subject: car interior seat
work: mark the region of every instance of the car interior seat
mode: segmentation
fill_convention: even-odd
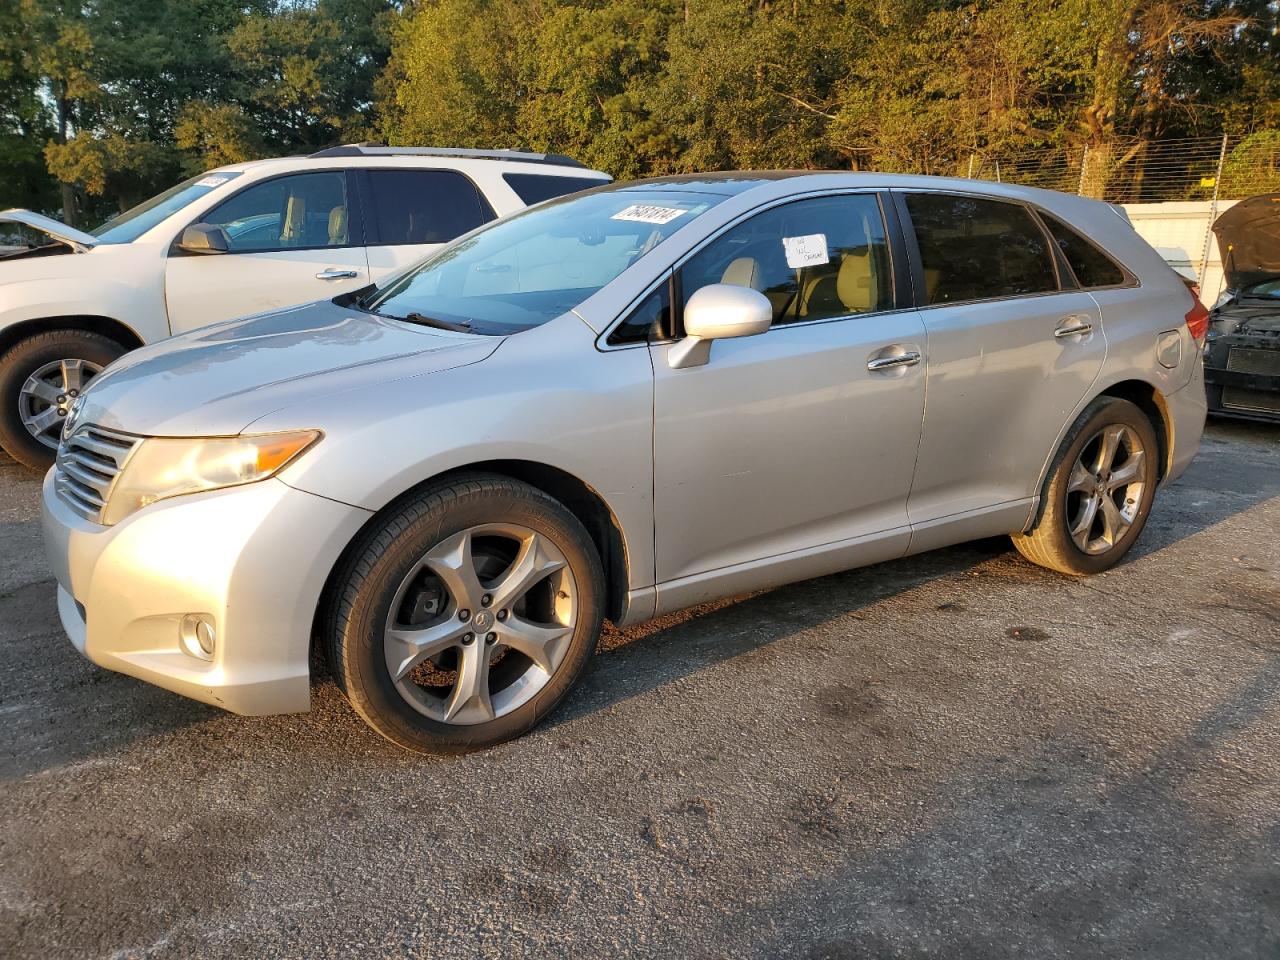
[[[305,229],[306,213],[306,204],[305,197],[299,194],[290,194],[287,200],[279,239],[281,246],[296,246],[302,243]]]
[[[347,209],[345,203],[332,208],[329,213],[327,224],[327,237],[328,245],[333,246],[345,245],[348,241],[348,226]]]

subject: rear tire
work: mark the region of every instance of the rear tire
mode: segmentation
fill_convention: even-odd
[[[579,521],[559,501],[526,484],[500,476],[478,474],[460,477],[423,491],[365,533],[336,574],[326,619],[329,660],[337,684],[363,719],[384,737],[407,749],[431,753],[463,753],[513,739],[534,727],[556,706],[585,669],[596,647],[602,619],[603,573],[595,547]]]
[[[52,465],[66,409],[97,373],[126,352],[125,347],[105,336],[85,331],[64,329],[32,335],[18,342],[0,357],[0,446],[19,463],[36,470],[45,471]]]
[[[1067,434],[1051,466],[1042,498],[1042,512],[1038,523],[1029,533],[1012,535],[1013,544],[1024,557],[1041,566],[1072,576],[1091,575],[1113,567],[1129,550],[1140,535],[1150,511],[1158,481],[1159,446],[1154,427],[1144,412],[1131,402],[1103,395],[1090,403]]]

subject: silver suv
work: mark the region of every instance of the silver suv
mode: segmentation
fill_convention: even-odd
[[[604,186],[536,207],[476,230],[381,287],[192,333],[139,350],[109,367],[75,405],[44,492],[44,525],[62,620],[74,644],[94,662],[244,715],[307,710],[313,637],[354,708],[381,734],[408,748],[453,752],[491,745],[529,730],[564,696],[591,658],[603,617],[624,625],[703,601],[1003,533],[1032,561],[1074,576],[1113,566],[1140,536],[1158,486],[1180,475],[1197,450],[1206,408],[1200,361],[1203,314],[1179,278],[1109,205],[1016,186],[906,176],[731,173]]]

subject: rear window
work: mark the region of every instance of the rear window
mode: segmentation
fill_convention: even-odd
[[[1085,288],[1120,285],[1127,279],[1122,269],[1104,252],[1094,244],[1051,215],[1041,212],[1041,216],[1069,264],[1081,286]]]
[[[1045,233],[1026,208],[1018,204],[967,196],[939,194],[911,194],[905,197],[920,251],[927,303],[932,305],[1033,294],[1058,290],[1058,283],[1052,255]]]
[[[610,181],[596,178],[519,173],[504,173],[503,178],[525,205],[532,205],[550,199],[606,184]]]
[[[494,213],[469,178],[452,170],[411,170],[369,169],[367,173],[371,194],[367,216],[375,231],[369,242],[376,245],[429,244],[446,243],[495,218]]]

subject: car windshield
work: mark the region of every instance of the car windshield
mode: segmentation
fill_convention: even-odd
[[[440,252],[395,281],[365,304],[365,308],[384,316],[492,334],[515,333],[546,323],[582,302],[686,224],[722,200],[722,196],[656,188],[651,190],[608,190],[554,200],[491,225]]]
[[[1253,285],[1247,288],[1242,292],[1242,296],[1253,298],[1280,299],[1280,276]]]
[[[191,178],[107,221],[90,232],[103,244],[130,243],[166,218],[240,174],[232,171],[218,171]]]

